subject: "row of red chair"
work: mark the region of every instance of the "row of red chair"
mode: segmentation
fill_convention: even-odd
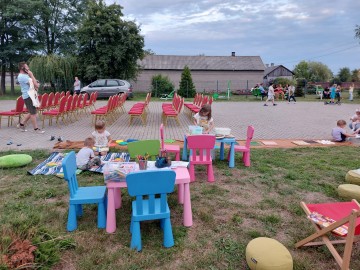
[[[151,93],[148,93],[144,102],[139,102],[133,105],[129,111],[128,114],[130,118],[129,123],[129,125],[131,125],[134,118],[139,118],[142,122],[145,127],[146,125],[148,106],[150,102],[151,97]]]
[[[120,95],[116,95],[109,97],[108,103],[104,106],[94,110],[90,112],[93,116],[92,124],[93,122],[93,125],[97,121],[101,119],[107,122],[111,123],[115,121],[120,114],[125,112],[124,104],[126,100],[126,94],[122,94]]]
[[[213,97],[211,95],[210,97],[205,95],[205,96],[201,94],[197,93],[194,98],[194,99],[193,103],[185,103],[184,105],[188,112],[189,117],[192,118],[193,115],[199,112],[202,106],[206,104],[210,104],[211,105],[213,101]]]
[[[179,118],[178,120],[178,115],[180,114],[182,107],[184,103],[184,98],[176,94],[173,99],[172,103],[163,103],[162,106],[162,121],[164,125],[167,125],[167,122],[168,118],[172,118],[176,120],[178,125],[180,125]]]

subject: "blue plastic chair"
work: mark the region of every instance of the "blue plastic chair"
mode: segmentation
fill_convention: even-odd
[[[77,229],[77,216],[82,216],[83,213],[82,208],[82,204],[98,204],[98,218],[97,222],[98,228],[106,228],[106,186],[78,187],[78,184],[76,174],[77,169],[75,152],[73,151],[68,153],[62,162],[62,166],[64,174],[64,179],[68,182],[68,186],[70,191],[69,208],[67,226],[67,231],[73,231]]]
[[[167,201],[167,193],[173,192],[175,183],[176,173],[171,170],[163,170],[159,171],[144,171],[131,173],[126,176],[127,185],[130,196],[136,196],[136,200],[132,202],[132,215],[130,229],[132,235],[130,248],[140,251],[142,250],[140,223],[141,221],[150,220],[156,220],[160,219],[160,226],[164,233],[163,240],[163,245],[166,247],[172,247],[174,244],[171,221],[170,220],[170,210]],[[160,194],[160,198],[155,198],[156,194]],[[148,196],[148,198],[144,200],[143,196]]]

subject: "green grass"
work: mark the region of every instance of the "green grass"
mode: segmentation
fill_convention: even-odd
[[[177,192],[172,193],[169,198],[175,246],[169,249],[162,248],[162,236],[158,222],[145,222],[141,227],[143,246],[143,251],[139,253],[129,249],[131,235],[129,231],[131,207],[131,200],[126,189],[122,189],[122,208],[117,210],[117,230],[115,234],[108,234],[103,230],[97,229],[96,224],[97,211],[95,206],[84,206],[84,216],[78,219],[78,229],[71,233],[66,232],[68,190],[65,180],[52,176],[30,176],[26,172],[45,159],[49,153],[45,151],[23,151],[33,156],[33,162],[25,167],[14,169],[0,169],[0,224],[0,258],[9,252],[9,244],[16,239],[27,239],[37,247],[34,268],[45,269],[198,269],[246,269],[245,252],[246,245],[254,238],[264,236],[277,239],[288,248],[294,258],[294,269],[315,270],[335,269],[335,261],[325,248],[306,247],[299,249],[293,248],[296,242],[313,232],[313,228],[300,207],[300,201],[312,202],[341,201],[336,192],[337,185],[344,183],[345,174],[348,170],[358,168],[358,147],[337,147],[278,149],[252,149],[252,167],[244,167],[241,161],[241,155],[236,154],[236,168],[229,169],[225,161],[215,160],[215,184],[208,183],[206,173],[203,169],[196,169],[197,182],[191,183],[191,193],[193,216],[193,227],[185,228],[182,224],[182,207],[177,202]],[[79,175],[78,179],[81,186],[103,184],[102,175],[86,172]],[[359,248],[355,248],[351,263],[351,269],[360,269],[360,259],[356,254]],[[0,260],[0,269],[7,269],[4,265]],[[1,156],[13,152],[0,152]]]

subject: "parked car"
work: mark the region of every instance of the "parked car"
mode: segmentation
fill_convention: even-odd
[[[81,89],[81,93],[86,93],[90,96],[91,93],[97,91],[98,93],[98,97],[101,98],[106,98],[111,96],[114,95],[125,93],[126,94],[128,99],[133,97],[132,86],[129,82],[125,80],[115,79],[99,79],[86,86]]]

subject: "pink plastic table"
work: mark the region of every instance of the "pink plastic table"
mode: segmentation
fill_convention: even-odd
[[[190,176],[187,168],[181,167],[173,169],[176,173],[176,178],[175,182],[178,186],[178,202],[183,205],[183,225],[187,227],[192,226],[192,214],[190,192]],[[126,188],[127,186],[126,181],[122,182],[108,182],[106,186],[107,186],[108,192],[107,217],[106,230],[109,233],[114,233],[116,230],[116,209],[119,209],[121,206],[121,188]]]

